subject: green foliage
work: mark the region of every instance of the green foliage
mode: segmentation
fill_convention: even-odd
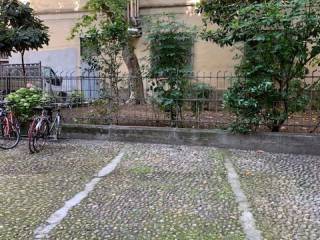
[[[219,26],[217,30],[207,30],[203,35],[205,39],[214,41],[222,46],[240,46],[238,50],[242,52],[240,64],[236,67],[237,80],[225,96],[225,105],[238,116],[236,124],[240,127],[241,131],[253,131],[260,125],[266,126],[273,131],[279,131],[290,114],[303,110],[308,102],[306,94],[314,85],[302,82],[308,72],[307,67],[311,64],[319,61],[320,45],[320,13],[315,6],[319,5],[320,0],[301,0],[277,1],[271,0],[260,3],[242,4],[238,2],[224,7],[233,14],[226,15],[221,13],[219,19],[213,15],[218,8],[220,1],[207,1],[202,4],[202,9],[205,13],[205,18],[207,22],[217,23]],[[235,12],[235,5],[239,8]]]
[[[128,39],[128,27],[129,25],[124,14],[127,6],[127,0],[112,0],[108,1],[98,0],[89,0],[84,8],[90,13],[83,16],[77,24],[73,28],[71,34],[71,38],[78,36],[82,36],[83,52],[83,59],[87,61],[92,68],[96,70],[100,70],[107,75],[113,74],[114,75],[118,69],[120,53]]]
[[[308,97],[303,88],[302,82],[299,80],[292,80],[288,88],[288,92],[283,96],[278,90],[271,79],[267,77],[263,78],[239,78],[234,83],[232,87],[227,91],[224,97],[225,106],[230,110],[236,114],[237,118],[236,122],[232,126],[233,131],[237,132],[246,133],[256,130],[261,125],[266,126],[274,131],[278,131],[281,126],[287,119],[289,115],[295,112],[302,111],[308,102]],[[286,98],[286,102],[282,100]]]
[[[318,84],[315,84],[314,88],[312,89],[311,96],[312,96],[310,100],[310,106],[312,110],[320,111],[320,82],[316,83]]]
[[[70,103],[75,104],[79,104],[83,103],[85,99],[84,95],[82,91],[80,91],[76,90],[72,92],[70,98]]]
[[[15,92],[9,94],[6,98],[12,111],[14,112],[21,122],[26,122],[32,118],[33,114],[33,108],[38,106],[41,105],[48,104],[51,98],[47,95],[43,95],[42,91],[38,89],[34,88],[21,88]]]
[[[205,27],[205,31],[202,33],[202,37],[207,40],[213,40],[215,35],[219,35],[219,34],[223,35],[228,33],[228,29],[233,23],[234,19],[237,19],[239,15],[239,9],[242,9],[254,3],[269,2],[265,0],[245,0],[247,1],[239,0],[201,0],[197,7],[197,11],[202,14]],[[217,24],[219,27],[218,31],[207,28],[211,24]]]
[[[180,72],[184,73],[192,70],[191,61],[192,49],[196,35],[196,28],[188,26],[184,23],[177,20],[173,15],[164,14],[155,18],[146,18],[146,30],[147,36],[146,38],[149,44],[150,55],[149,58],[151,75],[155,77],[166,77],[169,75],[179,75]]]
[[[128,81],[130,92],[130,101],[134,99],[136,104],[144,103],[144,91],[143,84],[139,62],[134,50],[136,36],[135,31],[129,31],[130,26],[135,27],[136,21],[131,19],[131,16],[127,16],[128,12],[127,9],[129,2],[128,0],[88,0],[85,8],[89,14],[83,16],[79,22],[75,26],[72,31],[71,37],[78,35],[83,37],[83,58],[89,65],[91,70],[95,70],[105,75],[110,83],[112,96],[108,96],[106,89],[107,85],[105,81],[101,81],[100,86],[102,97],[112,99],[115,104],[119,105],[119,90],[118,83],[122,80],[119,76],[119,71],[120,67],[124,61],[128,69],[129,77]]]
[[[25,4],[17,0],[0,0],[0,19],[2,24],[0,26],[0,31],[2,30],[3,35],[1,35],[7,39],[7,43],[3,44],[9,49],[11,45],[11,50],[19,52],[24,52],[30,50],[36,50],[49,42],[48,27],[43,24],[42,20],[36,17],[32,8],[31,8],[29,3]],[[4,52],[8,53],[8,50],[4,50]],[[1,46],[0,47],[0,51],[2,51]]]
[[[10,42],[11,36],[11,32],[9,32],[4,23],[2,19],[0,17],[0,53],[6,56],[10,56],[11,52],[13,49],[13,47],[11,41]]]
[[[152,167],[148,166],[137,166],[135,167],[134,167],[130,169],[129,168],[129,172],[135,175],[139,176],[143,176],[152,174],[154,171],[154,169]]]
[[[118,83],[120,81],[119,74],[119,70],[123,60],[122,57],[122,51],[126,45],[129,37],[128,32],[129,24],[125,15],[126,14],[127,0],[111,0],[107,1],[99,0],[89,0],[85,7],[89,14],[83,16],[79,22],[75,26],[72,30],[71,37],[73,38],[79,34],[82,38],[82,57],[88,64],[91,70],[95,70],[100,72],[111,81],[112,92],[117,96],[112,96],[117,103]],[[101,80],[100,87],[102,98],[107,98],[107,84],[105,80]]]
[[[100,99],[93,102],[93,107],[95,110],[94,112],[98,114],[98,116],[106,117],[111,112],[108,107],[109,103],[109,101],[104,99]]]
[[[200,83],[196,82],[198,83],[193,83],[189,86],[187,95],[188,99],[191,99],[191,108],[194,115],[198,115],[204,110],[204,106],[208,103],[213,91],[214,90],[213,87],[205,83]]]
[[[195,29],[189,27],[185,24],[177,21],[173,16],[168,15],[158,16],[156,20],[149,18],[147,26],[147,39],[149,43],[150,54],[149,59],[150,66],[149,70],[150,76],[153,79],[151,89],[154,92],[157,103],[161,109],[171,114],[171,119],[176,121],[177,114],[181,113],[182,101],[186,94],[188,82],[187,75],[191,70],[191,52],[196,34]]]

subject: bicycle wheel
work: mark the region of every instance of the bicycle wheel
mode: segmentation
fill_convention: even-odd
[[[18,122],[17,118],[13,117],[12,119],[14,120],[12,122],[15,127],[19,132],[20,137],[21,135],[21,130],[19,120]]]
[[[35,137],[36,133],[36,126],[39,120],[38,118],[37,118],[33,120],[29,127],[28,132],[28,145],[30,153],[34,153],[36,152],[33,146],[33,138]]]
[[[49,131],[50,131],[49,127],[49,123],[48,121],[43,119],[40,124],[39,121],[36,125],[41,124],[40,126],[36,126],[36,133],[33,137],[33,141],[32,145],[35,152],[39,152],[43,149],[47,142],[49,137]]]
[[[20,130],[7,118],[5,118],[2,123],[1,125],[0,140],[0,148],[6,150],[11,149],[17,146],[20,140]]]

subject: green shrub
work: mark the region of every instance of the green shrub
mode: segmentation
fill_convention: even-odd
[[[214,89],[213,88],[213,87],[208,84],[204,83],[200,83],[196,82],[198,83],[192,83],[189,88],[188,91],[187,96],[190,100],[191,98],[191,109],[195,116],[201,113],[204,109],[207,104]]]
[[[310,108],[313,110],[319,111],[320,109],[320,83],[317,83],[312,90],[311,95],[312,93],[312,98],[309,100],[311,100],[310,103]]]
[[[183,100],[186,96],[186,92],[189,81],[188,78],[188,74],[192,69],[191,61],[192,55],[192,50],[196,36],[196,29],[189,27],[184,23],[177,21],[174,16],[165,14],[154,19],[150,19],[146,32],[149,45],[150,54],[148,60],[150,65],[149,68],[149,77],[150,75],[152,85],[150,89],[154,95],[154,101],[161,110],[169,113],[172,121],[175,121],[182,117],[182,110]]]
[[[33,115],[33,108],[42,105],[49,103],[50,103],[50,98],[47,94],[43,94],[41,90],[34,88],[21,88],[18,90],[10,94],[6,97],[6,101],[8,101],[10,108],[15,114],[19,120],[21,122],[25,122],[29,120]]]
[[[214,0],[210,1],[201,1],[199,10],[203,13],[206,29],[202,35],[205,40],[210,40],[223,47],[235,47],[239,50],[235,57],[241,60],[234,70],[238,78],[225,95],[225,104],[237,117],[233,130],[243,132],[255,131],[258,126],[264,126],[275,132],[279,132],[289,116],[297,112],[305,110],[309,103],[308,94],[314,85],[305,79],[308,74],[310,66],[315,66],[319,63],[320,47],[320,10],[311,6],[319,6],[319,0],[260,1],[235,1],[227,6],[224,1]],[[212,29],[212,24],[217,24],[216,28]]]
[[[71,93],[70,102],[73,104],[79,104],[83,103],[85,99],[84,94],[80,91],[76,90]]]
[[[231,129],[235,132],[244,133],[254,132],[259,126],[263,126],[267,127],[273,131],[279,131],[281,127],[288,118],[291,115],[296,112],[303,111],[309,100],[307,95],[304,89],[302,81],[296,80],[291,80],[285,93],[278,91],[278,87],[273,83],[271,79],[266,77],[256,78],[239,78],[234,83],[232,87],[228,89],[224,96],[224,101],[225,107],[233,112],[237,118],[233,124]]]
[[[99,117],[104,117],[108,116],[111,112],[109,108],[110,105],[108,100],[104,99],[101,99],[94,101],[92,105],[95,111],[94,112],[98,114]]]

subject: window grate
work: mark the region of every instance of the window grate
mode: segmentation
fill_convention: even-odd
[[[1,54],[0,52],[0,64],[9,63],[9,59],[8,55],[4,54]]]
[[[129,21],[132,22],[133,25],[136,26],[140,25],[139,17],[140,15],[140,11],[139,0],[130,0],[130,2],[128,4],[128,13],[127,13]]]

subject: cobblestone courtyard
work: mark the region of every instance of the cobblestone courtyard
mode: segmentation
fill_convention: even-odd
[[[203,147],[115,143],[95,141],[67,141],[50,145],[44,151],[35,155],[28,155],[26,143],[22,143],[16,150],[1,151],[0,160],[0,239],[143,239],[224,239],[228,240],[253,239],[320,239],[320,157],[296,155],[274,154],[233,150],[229,151]],[[37,234],[38,229],[49,229],[46,234]],[[256,228],[257,235],[250,235],[251,228]],[[49,219],[61,219],[56,222]]]

